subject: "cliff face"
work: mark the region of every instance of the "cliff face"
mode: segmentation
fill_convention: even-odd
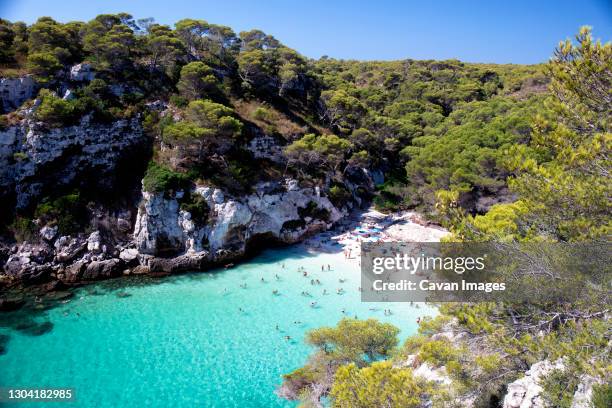
[[[319,187],[303,186],[296,179],[282,178],[256,183],[248,194],[237,194],[211,185],[197,184],[181,189],[162,192],[148,192],[136,185],[126,189],[125,178],[140,180],[154,141],[144,134],[140,116],[106,123],[96,122],[91,115],[83,116],[77,125],[50,129],[33,118],[38,102],[34,101],[33,108],[20,111],[21,123],[0,130],[0,201],[5,208],[15,208],[18,212],[31,210],[40,204],[41,200],[60,191],[89,191],[88,220],[85,227],[76,232],[63,234],[57,224],[34,218],[34,235],[21,243],[0,242],[0,283],[46,284],[50,288],[137,273],[170,273],[200,269],[236,260],[265,243],[294,243],[311,234],[329,228],[346,214],[347,209],[338,210]],[[244,145],[255,159],[270,160],[283,164],[282,148],[273,142],[273,138],[261,132]],[[373,185],[372,178],[364,170],[360,177],[368,189]],[[186,205],[198,201],[198,212]],[[360,181],[346,184],[351,192]],[[112,196],[112,200],[103,201],[105,195]]]
[[[132,227],[130,213],[107,217],[107,222],[99,224],[97,229],[88,235],[59,236],[56,227],[43,227],[40,231],[40,241],[35,243],[26,242],[13,247],[3,269],[10,280],[28,283],[60,282],[69,284],[110,278],[135,273],[172,273],[206,268],[216,264],[236,260],[261,240],[268,242],[294,243],[311,234],[329,228],[344,215],[314,188],[298,188],[296,180],[288,180],[285,184],[273,183],[258,186],[258,193],[240,197],[230,197],[218,189],[200,186],[190,193],[203,197],[210,211],[205,221],[195,221],[191,213],[180,208],[179,200],[186,192],[177,192],[175,197],[166,197],[161,193],[142,192],[142,200],[139,205],[135,222]]]
[[[30,75],[25,77],[15,78],[0,78],[0,113],[4,112],[8,112],[17,108],[23,104],[27,100],[33,97],[37,87],[35,82]]]
[[[193,193],[203,197],[210,211],[207,222],[203,225],[195,223],[188,211],[181,210],[176,198],[164,198],[162,194],[143,193],[143,203],[139,206],[134,233],[134,241],[140,253],[154,255],[158,255],[164,252],[189,253],[208,251],[212,260],[222,259],[230,254],[242,255],[246,250],[248,244],[259,237],[263,237],[289,243],[297,241],[306,234],[327,229],[343,215],[315,188],[299,188],[297,181],[288,179],[284,185],[279,182],[261,183],[256,186],[257,193],[235,198],[226,196],[222,190],[203,186],[197,187]],[[306,214],[306,211],[317,213],[319,217]]]
[[[12,127],[0,132],[0,200],[14,202],[17,209],[26,208],[45,193],[56,189],[87,184],[89,188],[97,188],[111,191],[122,176],[116,171],[120,166],[146,151],[147,140],[143,133],[139,118],[135,117],[130,120],[121,120],[108,124],[93,123],[91,116],[84,116],[78,125],[47,130],[43,125],[32,120],[24,120],[21,125]]]

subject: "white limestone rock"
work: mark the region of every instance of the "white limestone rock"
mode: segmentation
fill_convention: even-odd
[[[102,251],[102,240],[101,235],[99,231],[94,231],[96,232],[91,233],[87,239],[87,250],[92,253],[98,253]]]
[[[31,76],[23,76],[25,77],[13,78],[0,78],[0,112],[9,112],[21,106],[24,102],[33,97],[37,88],[36,82],[34,80]]]
[[[194,193],[201,195],[206,201],[210,209],[209,220],[205,225],[196,225],[188,212],[180,210],[178,202],[175,198],[168,198],[158,193],[143,192],[143,200],[139,208],[134,233],[134,240],[139,251],[144,254],[158,255],[164,250],[160,247],[160,243],[177,254],[184,252],[197,253],[208,250],[213,258],[224,251],[237,255],[243,254],[250,239],[259,235],[266,235],[287,242],[295,242],[308,233],[328,228],[342,217],[341,213],[335,208],[327,198],[317,194],[313,188],[287,190],[278,183],[274,185],[259,185],[254,189],[258,192],[242,197],[229,197],[222,190],[204,186],[195,187]],[[299,210],[310,206],[327,212],[328,218],[324,220],[301,216]],[[301,221],[306,224],[302,228],[285,228],[287,221]],[[223,252],[223,257],[229,256]]]
[[[40,231],[40,236],[44,239],[48,241],[52,241],[54,239],[58,232],[58,227],[56,226],[44,226]]]
[[[125,261],[127,263],[133,261],[138,258],[139,254],[138,249],[129,248],[121,251],[119,256],[121,260]]]
[[[503,401],[503,408],[545,408],[544,399],[541,396],[543,389],[539,382],[545,379],[548,374],[554,370],[562,370],[566,367],[561,359],[553,363],[547,360],[534,363],[525,374],[526,375],[507,385],[507,393]]]
[[[90,64],[86,63],[81,63],[71,67],[70,72],[70,79],[73,81],[82,82],[86,81],[87,82],[92,81],[95,77],[95,73],[92,68]]]
[[[90,182],[96,183],[96,188],[113,189],[116,165],[146,143],[139,119],[119,120],[109,124],[98,124],[93,122],[91,116],[84,116],[78,125],[48,130],[39,124],[30,120],[23,121],[21,125],[11,127],[0,131],[0,195],[15,195],[17,208],[25,208],[42,194],[43,188],[49,189],[58,186],[70,185],[77,177],[90,171],[98,176]],[[20,160],[15,160],[16,155],[20,156]]]

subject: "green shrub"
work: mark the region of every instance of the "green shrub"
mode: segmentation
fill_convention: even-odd
[[[0,130],[4,130],[9,127],[9,123],[7,115],[0,115]]]
[[[593,395],[592,400],[593,408],[607,408],[612,406],[612,384],[608,383],[607,384],[595,385],[593,388]]]
[[[48,224],[51,225],[57,225],[58,229],[61,234],[69,234],[83,230],[87,226],[89,219],[86,203],[77,191],[54,199],[45,198],[38,205],[34,213],[35,217],[39,219],[42,225]]]
[[[193,220],[196,224],[200,225],[204,225],[210,212],[210,209],[205,199],[201,195],[197,194],[186,194],[180,205],[181,210],[188,211],[191,215]]]
[[[579,381],[577,377],[569,372],[569,370],[559,370],[557,369],[548,374],[544,380],[540,384],[544,390],[543,394],[547,407],[564,408],[570,408],[572,404],[574,394],[577,388]]]
[[[9,229],[13,234],[16,240],[19,242],[30,240],[36,236],[37,232],[37,227],[30,218],[22,217],[16,217],[9,227]]]
[[[253,112],[253,118],[257,120],[264,121],[269,121],[271,118],[271,113],[267,108],[263,107],[257,107]]]
[[[329,200],[333,203],[335,207],[340,208],[346,204],[352,197],[349,191],[347,191],[343,186],[335,185],[330,188],[329,195]]]
[[[180,108],[184,108],[188,105],[189,101],[188,99],[182,96],[178,95],[171,95],[169,101],[170,99],[170,103]]]
[[[184,188],[188,185],[189,181],[188,177],[181,173],[176,172],[169,168],[151,161],[148,167],[143,180],[143,186],[145,191],[152,192],[167,192],[171,190],[178,190]]]
[[[307,206],[303,208],[301,207],[298,208],[298,213],[302,219],[306,217],[310,217],[314,219],[319,219],[324,221],[328,221],[330,214],[328,210],[324,208],[319,208],[317,204],[313,201],[310,201]]]
[[[24,152],[17,152],[13,154],[13,159],[16,161],[20,161],[25,159],[28,157],[26,153]]]
[[[42,89],[38,96],[40,103],[35,112],[36,119],[43,122],[50,127],[59,127],[67,125],[74,124],[80,115],[73,102],[61,99],[48,90]]]

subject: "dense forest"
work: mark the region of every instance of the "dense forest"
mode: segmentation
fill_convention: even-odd
[[[192,19],[181,20],[172,27],[120,14],[99,16],[88,22],[59,23],[46,16],[31,25],[0,20],[0,77],[7,78],[31,75],[37,84],[37,95],[0,115],[0,127],[5,130],[28,119],[49,130],[76,125],[86,116],[96,124],[137,117],[151,143],[130,175],[147,191],[172,195],[195,184],[210,183],[238,195],[251,192],[256,182],[292,176],[303,185],[320,186],[337,208],[349,208],[372,201],[382,211],[415,209],[450,229],[453,241],[570,242],[607,239],[612,229],[610,167],[612,107],[612,45],[594,41],[588,28],[582,28],[575,41],[561,42],[549,63],[536,66],[473,64],[456,61],[348,61],[329,58],[307,59],[259,29],[235,34],[230,28]],[[421,323],[419,333],[398,347],[397,328],[374,321],[342,321],[338,326],[313,330],[306,339],[317,350],[303,367],[284,377],[282,396],[300,400],[304,406],[319,406],[323,399],[335,407],[420,407],[427,400],[435,406],[498,406],[507,384],[519,377],[536,361],[564,359],[565,369],[556,371],[543,385],[547,406],[570,407],[574,393],[586,374],[598,379],[593,398],[595,408],[610,406],[611,395],[609,282],[589,289],[581,300],[556,303],[444,305],[439,317]],[[93,182],[44,190],[25,205],[16,205],[13,195],[3,194],[3,234],[11,240],[30,240],[40,222],[57,224],[65,235],[88,229],[92,202],[105,200]],[[442,386],[417,379],[405,362],[408,356],[436,367],[444,366],[451,382]],[[181,196],[181,206],[204,224],[209,208],[197,195]],[[255,157],[245,146],[263,135],[279,147],[281,160],[273,154]],[[459,339],[451,342],[442,332],[462,333]],[[538,280],[544,290],[554,290],[549,281]],[[376,182],[368,189],[364,174]]]
[[[271,36],[257,30],[235,34],[230,28],[196,20],[182,20],[170,27],[121,15],[102,15],[89,22],[59,23],[45,16],[32,25],[2,21],[2,75],[7,77],[31,74],[40,86],[34,118],[49,128],[74,125],[86,114],[103,123],[140,114],[145,128],[156,144],[145,178],[145,189],[160,191],[202,179],[244,193],[256,180],[292,173],[308,183],[327,179],[332,199],[341,207],[355,193],[370,201],[369,191],[348,192],[342,181],[361,167],[384,173],[384,184],[378,186],[373,202],[384,210],[418,208],[434,216],[435,193],[439,190],[459,191],[461,205],[471,213],[485,213],[493,203],[512,200],[506,181],[511,172],[502,162],[505,151],[512,146],[530,142],[530,117],[541,111],[548,80],[540,66],[466,64],[458,61],[424,61],[368,62],[306,59]],[[273,138],[283,147],[289,166],[254,159],[242,147],[261,132]],[[70,74],[70,67],[85,63],[96,75],[90,82]],[[25,111],[19,110],[0,117],[2,126],[18,123]],[[169,104],[163,114],[150,102],[159,101]],[[58,197],[42,197],[50,204]]]

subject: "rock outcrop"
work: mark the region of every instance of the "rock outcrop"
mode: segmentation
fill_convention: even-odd
[[[259,237],[265,237],[287,243],[295,242],[308,234],[326,229],[341,218],[342,214],[332,205],[328,198],[321,196],[317,188],[296,188],[296,181],[288,180],[284,186],[279,183],[261,183],[256,188],[257,192],[244,197],[232,197],[218,189],[199,185],[192,193],[202,197],[210,210],[208,220],[203,226],[192,220],[191,214],[180,209],[179,199],[183,196],[169,198],[160,193],[143,193],[143,201],[139,209],[134,232],[134,240],[139,253],[157,256],[184,253],[193,254],[205,251],[209,252],[211,261],[227,259],[229,254],[236,256],[244,254],[250,242]]]
[[[70,80],[80,82],[87,81],[87,82],[91,81],[95,78],[95,74],[90,64],[86,63],[83,63],[72,66],[70,70]]]
[[[0,199],[13,197],[17,208],[24,208],[47,191],[66,186],[94,182],[94,188],[103,188],[111,191],[119,176],[115,170],[126,160],[132,160],[134,155],[142,154],[145,139],[139,119],[120,120],[107,124],[94,123],[90,115],[82,118],[78,125],[55,129],[45,129],[42,125],[31,120],[26,120],[19,126],[14,126],[0,132]]]
[[[541,396],[543,389],[540,383],[548,374],[554,370],[562,370],[565,366],[561,360],[554,363],[545,360],[537,363],[533,364],[529,371],[525,372],[525,376],[507,385],[507,393],[502,404],[504,408],[544,408],[544,401]]]
[[[16,109],[22,105],[27,100],[33,97],[37,88],[36,82],[34,80],[31,76],[23,76],[25,77],[13,78],[0,78],[0,113],[8,112]]]
[[[566,368],[563,358],[553,362],[546,360],[534,363],[524,376],[507,385],[507,393],[503,401],[503,408],[543,408],[548,406],[542,396],[543,389],[542,382],[555,370],[559,370],[564,371]],[[599,382],[596,378],[587,375],[583,375],[573,397],[571,408],[588,408],[592,407],[591,401],[593,393],[593,386]]]
[[[254,157],[258,159],[267,159],[277,163],[284,163],[286,160],[282,151],[282,147],[274,137],[266,134],[261,133],[249,141],[247,147]]]

